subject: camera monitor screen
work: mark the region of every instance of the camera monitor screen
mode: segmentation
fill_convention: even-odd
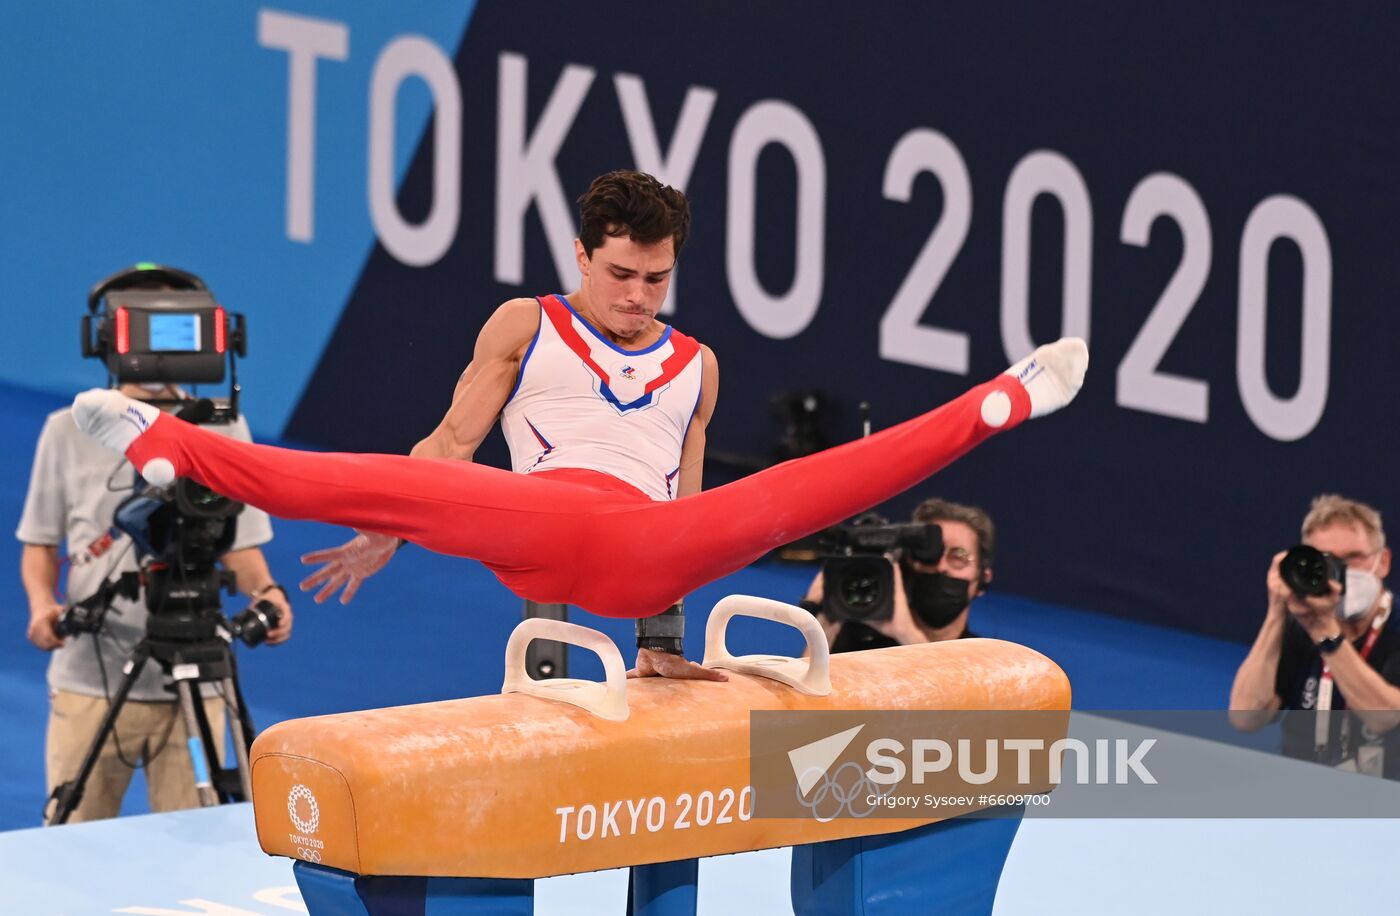
[[[90,315],[84,322],[84,354],[102,356],[111,374],[120,382],[222,382],[229,356],[229,330],[225,311],[207,290],[147,290],[131,289],[109,293],[102,313]]]
[[[149,346],[152,351],[171,351],[198,352],[201,348],[201,324],[199,315],[187,313],[151,313],[149,320]]]

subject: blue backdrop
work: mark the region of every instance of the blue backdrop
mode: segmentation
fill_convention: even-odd
[[[709,5],[688,10],[631,4],[296,2],[277,5],[152,3],[27,9],[0,36],[0,91],[10,131],[0,149],[4,201],[0,379],[64,391],[101,381],[100,367],[77,360],[75,327],[87,286],[120,265],[151,258],[195,270],[252,325],[245,400],[256,431],[336,448],[404,450],[439,418],[481,322],[506,297],[571,289],[572,201],[597,172],[636,165],[688,190],[697,210],[675,283],[674,322],[718,351],[724,384],[710,443],[719,452],[764,457],[778,435],[767,404],[770,392],[819,387],[836,401],[827,432],[835,441],[856,434],[856,402],[869,399],[880,427],[946,399],[1063,332],[1088,336],[1093,360],[1085,392],[1071,410],[991,443],[940,476],[927,490],[986,505],[1004,530],[998,585],[1015,594],[1242,639],[1257,627],[1268,556],[1293,542],[1310,495],[1334,489],[1388,508],[1398,494],[1388,473],[1395,265],[1398,11],[1386,5],[1180,3],[1168,9],[1108,3],[891,4]]]

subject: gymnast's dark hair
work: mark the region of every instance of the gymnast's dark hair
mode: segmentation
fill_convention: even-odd
[[[651,175],[631,170],[617,170],[596,178],[577,202],[580,210],[580,240],[588,257],[604,242],[605,236],[628,237],[640,244],[655,244],[671,237],[677,258],[689,232],[691,215],[688,201],[682,192],[662,184]]]

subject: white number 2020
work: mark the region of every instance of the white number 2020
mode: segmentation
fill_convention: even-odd
[[[1245,412],[1263,433],[1281,442],[1301,439],[1316,427],[1326,406],[1330,380],[1331,256],[1327,233],[1316,213],[1297,197],[1274,195],[1260,202],[1249,215],[1240,240],[1236,377]],[[1204,290],[1212,266],[1213,236],[1207,209],[1194,188],[1180,176],[1159,172],[1144,177],[1130,194],[1123,213],[1119,239],[1125,244],[1146,248],[1158,218],[1175,221],[1183,237],[1181,260],[1118,366],[1116,400],[1119,406],[1197,423],[1209,420],[1210,383],[1164,371],[1159,367]],[[928,171],[941,183],[943,212],[880,320],[879,353],[885,359],[961,375],[969,372],[969,339],[965,332],[925,325],[921,320],[966,239],[971,219],[971,185],[964,159],[945,134],[919,128],[904,135],[894,147],[885,170],[883,192],[886,199],[909,203],[917,176]],[[1004,195],[1000,324],[1007,360],[1019,359],[1035,347],[1030,330],[1031,207],[1046,194],[1058,202],[1065,222],[1061,333],[1087,338],[1090,330],[1093,214],[1089,191],[1076,167],[1060,153],[1040,149],[1024,157],[1011,172]],[[1281,397],[1270,388],[1265,368],[1269,255],[1281,239],[1296,244],[1302,260],[1302,323],[1299,386],[1292,397]]]

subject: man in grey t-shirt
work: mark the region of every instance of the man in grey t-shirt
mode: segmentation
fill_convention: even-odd
[[[67,408],[51,413],[40,436],[17,538],[23,543],[21,571],[30,606],[29,639],[40,649],[54,652],[48,670],[51,704],[46,751],[48,790],[74,778],[107,710],[131,651],[145,634],[147,615],[143,594],[135,601],[115,599],[101,633],[59,638],[53,626],[65,608],[54,596],[62,566],[68,566],[65,593],[70,601],[86,599],[108,578],[138,568],[130,537],[112,528],[114,510],[132,491],[137,478],[131,465],[80,432]],[[136,765],[145,767],[151,808],[158,812],[197,806],[198,802],[184,725],[159,663],[150,661],[142,671],[86,785],[83,800],[68,821],[75,822],[116,816]],[[268,645],[281,644],[291,635],[292,615],[286,596],[271,575],[259,546],[272,538],[270,521],[264,512],[248,506],[237,518],[237,538],[221,564],[236,575],[238,590],[250,600],[268,600],[282,612],[279,624],[268,632]],[[224,707],[211,685],[204,685],[204,702],[214,734],[223,736]],[[179,392],[124,385],[121,392],[135,398],[173,398]],[[209,427],[214,430],[247,441],[250,437],[245,419]]]

